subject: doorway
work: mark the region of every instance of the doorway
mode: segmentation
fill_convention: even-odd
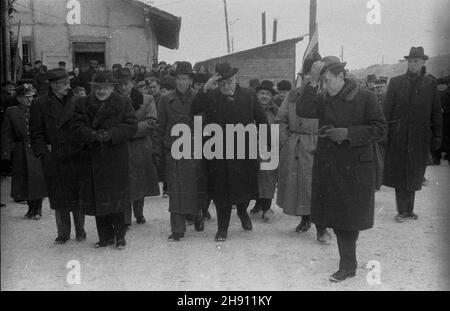
[[[105,65],[105,42],[73,42],[73,64],[78,67],[84,64],[88,64],[92,60],[96,60],[100,64]]]

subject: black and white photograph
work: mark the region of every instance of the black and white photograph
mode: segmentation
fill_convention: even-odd
[[[244,307],[269,308],[281,303],[277,293],[323,291],[450,291],[450,0],[1,0],[1,291],[92,292],[107,291],[171,292],[164,304],[173,307],[210,309]]]

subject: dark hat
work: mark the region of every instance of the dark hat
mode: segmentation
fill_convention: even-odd
[[[112,71],[108,70],[104,70],[106,71],[98,72],[93,76],[92,81],[90,84],[99,85],[112,85],[117,84],[116,80],[114,78]]]
[[[193,80],[194,83],[206,83],[209,79],[210,77],[211,76],[205,73],[194,73]]]
[[[192,75],[193,73],[192,66],[190,62],[180,61],[182,62],[178,62],[176,67],[175,74],[187,74]]]
[[[438,85],[441,84],[448,84],[448,80],[447,82],[445,78],[438,78],[436,81]]]
[[[338,57],[334,56],[327,56],[323,58],[320,61],[324,63],[324,65],[320,73],[321,74],[322,74],[328,70],[333,68],[342,67],[342,68],[345,67],[346,63],[347,62],[340,62],[340,60]]]
[[[46,74],[47,75],[47,79],[49,82],[53,82],[59,80],[68,78],[68,74],[65,69],[61,68],[56,68],[54,69],[48,70]]]
[[[426,60],[429,58],[428,56],[424,54],[424,48],[422,47],[411,47],[410,51],[408,56],[404,56],[405,59],[416,58],[420,58]]]
[[[171,90],[173,90],[175,87],[175,81],[173,77],[169,75],[168,75],[163,78],[162,78],[160,82],[160,86],[161,88],[165,88]]]
[[[0,85],[3,87],[5,87],[9,85],[15,86],[15,85],[11,80],[10,82],[9,80],[4,82]]]
[[[228,79],[232,77],[238,72],[238,68],[232,68],[229,63],[225,62],[226,63],[217,63],[215,66],[215,72],[221,76],[219,80],[217,81],[222,81]]]
[[[131,71],[127,68],[120,68],[114,75],[115,78],[117,82],[122,82],[126,81],[130,79],[132,79],[132,75]]]
[[[376,75],[372,74],[368,75],[367,76],[366,81],[369,82],[375,82],[377,79]]]
[[[287,80],[283,80],[277,83],[277,90],[280,91],[289,91],[293,88],[292,87],[291,83]]]
[[[24,85],[25,84],[34,85],[35,83],[33,79],[21,79],[17,81],[16,82],[16,86]]]
[[[36,64],[42,63],[42,61],[40,60],[36,60],[35,63]]]
[[[268,80],[263,80],[260,85],[255,88],[255,91],[258,92],[261,90],[266,90],[271,92],[273,96],[274,95],[277,94],[276,90],[274,89],[274,85],[272,81]]]
[[[122,68],[122,65],[117,63],[115,64],[114,65],[113,63],[112,68]]]
[[[158,63],[160,64],[158,65],[166,65],[168,64],[164,61],[162,61]]]
[[[63,65],[64,66],[67,64],[63,61],[59,61],[58,64],[59,65]]]
[[[30,84],[23,84],[15,88],[15,91],[18,96],[34,96],[35,94],[35,92],[32,85]]]
[[[29,62],[25,63],[25,66],[31,66],[33,65]]]

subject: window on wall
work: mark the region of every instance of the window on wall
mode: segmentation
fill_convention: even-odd
[[[23,64],[30,63],[31,63],[31,46],[30,42],[22,42],[23,61]]]

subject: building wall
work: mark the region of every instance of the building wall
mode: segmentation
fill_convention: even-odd
[[[298,39],[291,40],[286,40],[252,49],[236,53],[223,56],[197,63],[194,68],[198,69],[202,65],[206,67],[210,73],[215,73],[215,64],[219,62],[228,62],[234,67],[240,68],[237,76],[239,83],[246,88],[250,79],[257,78],[261,80],[270,80],[276,83],[281,80],[287,80],[294,84],[296,75],[295,70],[295,45]]]
[[[57,66],[58,61],[65,61],[69,70],[72,66],[73,59],[72,42],[106,42],[105,60],[106,66],[110,67],[115,63],[120,63],[124,65],[127,61],[143,65],[148,65],[152,63],[153,58],[157,59],[158,53],[158,46],[155,34],[150,27],[144,27],[144,10],[128,1],[118,0],[79,0],[81,7],[81,25],[68,25],[66,18],[69,11],[67,7],[68,0],[18,0],[16,8],[19,13],[15,14],[13,31],[17,33],[17,23],[21,20],[21,30],[24,41],[31,41],[31,48],[32,60],[40,59],[51,68]]]

